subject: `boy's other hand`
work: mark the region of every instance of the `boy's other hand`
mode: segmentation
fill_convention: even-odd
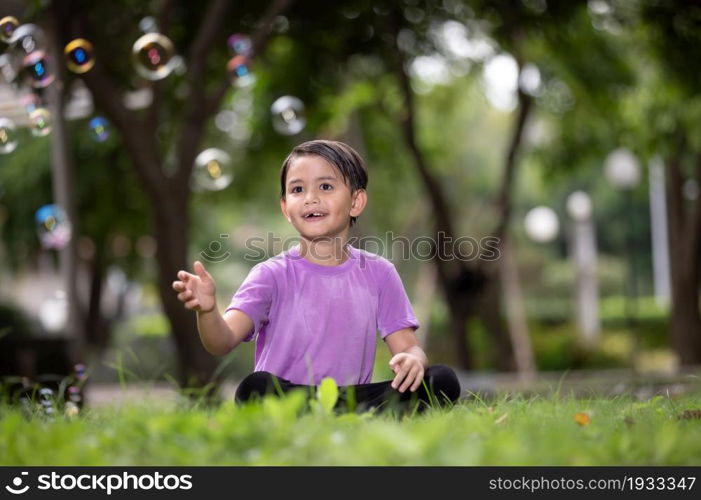
[[[216,289],[214,281],[212,277],[206,270],[201,262],[195,261],[194,266],[195,275],[182,270],[177,273],[178,281],[173,282],[172,287],[178,293],[177,297],[184,305],[186,309],[202,312],[209,312],[215,309],[215,297]]]
[[[424,374],[424,367],[420,358],[410,353],[398,353],[392,357],[389,363],[390,367],[396,375],[391,384],[392,388],[396,389],[402,393],[408,388],[414,393],[420,387]]]

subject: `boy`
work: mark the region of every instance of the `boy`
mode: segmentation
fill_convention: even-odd
[[[243,341],[256,340],[255,371],[240,383],[235,400],[242,402],[280,389],[284,392],[297,388],[311,388],[325,377],[332,377],[341,388],[339,407],[352,398],[360,409],[380,407],[392,402],[409,403],[417,399],[425,403],[456,401],[461,393],[454,371],[443,365],[430,366],[413,332],[419,327],[399,276],[393,264],[386,259],[348,245],[349,230],[366,206],[368,177],[364,162],[352,148],[342,142],[317,140],[296,146],[283,164],[281,171],[281,211],[301,236],[299,245],[253,267],[222,317],[215,304],[215,283],[200,261],[194,264],[195,275],[181,270],[173,287],[186,308],[197,312],[198,328],[204,347],[213,355],[225,355]],[[393,381],[371,383],[378,329],[392,355],[389,365],[395,374]]]

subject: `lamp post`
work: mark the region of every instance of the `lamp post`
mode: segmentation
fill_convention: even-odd
[[[604,166],[606,179],[615,188],[623,191],[625,199],[625,209],[627,221],[626,240],[626,250],[628,261],[628,291],[626,295],[626,317],[628,325],[632,328],[637,314],[635,302],[637,298],[637,277],[635,261],[634,235],[632,201],[632,192],[640,180],[640,168],[637,158],[628,148],[619,148],[611,152],[606,158]]]
[[[593,348],[598,341],[601,329],[600,324],[598,284],[596,272],[596,243],[594,225],[592,219],[592,202],[588,194],[582,191],[576,191],[569,195],[566,205],[568,214],[573,221],[573,229],[570,250],[576,269],[577,278],[575,292],[575,299],[578,329],[580,333],[582,344],[587,348]]]
[[[556,238],[559,231],[559,223],[556,213],[548,207],[540,206],[532,209],[527,213],[524,220],[525,232],[530,239],[538,243],[548,243],[552,241]],[[532,367],[535,373],[535,357],[530,339],[530,335],[527,332],[520,336],[522,359],[522,363]],[[505,260],[507,264],[511,261],[513,262],[509,265],[515,269],[515,264],[513,258]],[[523,324],[526,324],[526,319],[525,308],[521,313],[523,320]],[[517,275],[515,270],[510,274]],[[519,303],[523,303],[522,298]]]
[[[669,307],[671,300],[670,265],[669,258],[667,219],[667,204],[666,199],[664,166],[661,157],[657,156],[652,158],[649,164],[649,179],[652,244],[654,287],[655,295],[658,306],[665,308]]]
[[[526,215],[524,220],[524,224],[527,236],[534,241],[540,243],[547,243],[552,241],[557,237],[559,230],[559,222],[556,213],[551,208],[543,206],[539,206],[530,210]]]

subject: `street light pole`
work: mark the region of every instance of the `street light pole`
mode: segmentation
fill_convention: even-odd
[[[635,262],[634,219],[633,215],[632,192],[640,180],[640,169],[638,161],[634,154],[627,148],[618,148],[609,154],[605,161],[605,175],[612,186],[624,192],[624,200],[627,226],[625,240],[625,250],[628,262],[628,272],[625,308],[626,322],[630,331],[634,333],[637,314],[637,308],[635,303],[637,299],[637,272]],[[634,335],[633,343],[635,352],[637,351],[639,339]]]
[[[592,219],[592,204],[589,195],[582,191],[575,191],[567,198],[567,211],[573,222],[573,229],[571,245],[571,251],[576,269],[577,275],[575,298],[578,328],[581,336],[582,344],[589,349],[593,348],[598,342],[601,328],[600,324],[598,283],[596,271],[597,267],[597,257],[595,231]]]

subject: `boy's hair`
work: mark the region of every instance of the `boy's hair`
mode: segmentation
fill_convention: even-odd
[[[338,141],[320,140],[314,140],[300,144],[294,148],[282,164],[280,177],[281,189],[281,198],[285,198],[287,172],[292,161],[301,156],[316,155],[321,157],[339,170],[343,177],[344,182],[348,185],[352,193],[360,189],[366,189],[368,182],[367,168],[363,159],[353,148],[346,144]],[[356,223],[357,217],[351,217],[350,223],[351,227]]]

